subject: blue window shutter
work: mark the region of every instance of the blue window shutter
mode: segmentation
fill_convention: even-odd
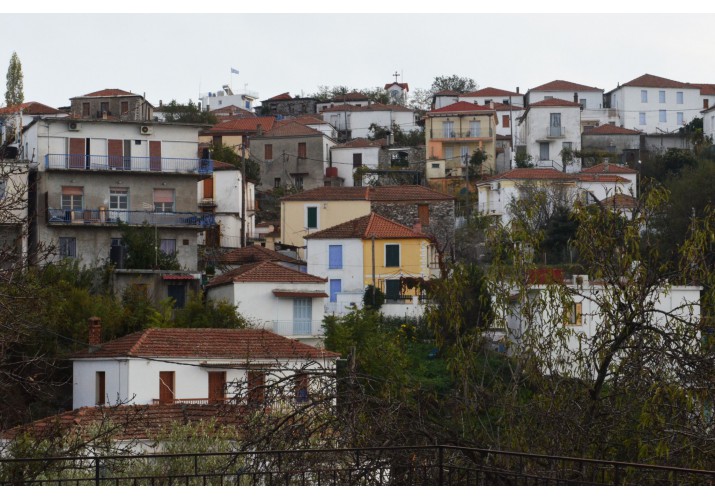
[[[336,302],[336,294],[340,292],[341,292],[341,280],[339,279],[331,279],[330,282],[330,302]]]
[[[329,269],[342,269],[343,266],[342,261],[342,245],[329,245]]]

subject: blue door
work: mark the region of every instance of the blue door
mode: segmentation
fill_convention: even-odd
[[[330,302],[336,302],[336,297],[337,293],[341,292],[341,280],[339,279],[331,279],[330,282]]]
[[[310,335],[312,332],[312,298],[295,298],[293,304],[294,304],[293,311],[293,333],[300,335]]]

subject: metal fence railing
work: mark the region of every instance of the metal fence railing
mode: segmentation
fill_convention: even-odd
[[[715,471],[710,471],[663,466],[448,446],[318,449],[187,454],[156,454],[10,459],[0,459],[0,485],[710,485],[715,484]]]
[[[194,227],[207,228],[215,225],[215,218],[213,214],[190,212],[161,212],[103,209],[84,209],[76,210],[52,208],[47,209],[47,220],[48,224],[112,225],[121,222],[132,225],[140,225],[145,223],[158,226],[183,227]]]
[[[59,169],[101,171],[161,172],[170,173],[211,174],[213,170],[213,160],[192,158],[148,157],[100,155],[46,154],[45,159],[45,168],[55,170]]]

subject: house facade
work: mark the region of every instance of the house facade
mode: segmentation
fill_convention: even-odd
[[[638,130],[645,133],[665,133],[674,132],[697,116],[703,105],[699,87],[649,74],[645,74],[626,83],[607,93],[607,98],[610,102],[610,107],[617,113],[618,125],[625,128]]]
[[[336,168],[338,177],[342,179],[342,185],[347,187],[364,185],[368,184],[371,178],[368,172],[362,172],[361,167],[365,167],[369,170],[374,170],[379,168],[380,148],[387,143],[383,140],[371,141],[364,138],[360,138],[334,146],[331,150],[331,165]]]
[[[537,166],[558,168],[564,171],[575,171],[579,169],[580,165],[577,158],[571,158],[564,156],[564,152],[581,150],[581,111],[580,104],[570,101],[554,98],[532,102],[529,106],[520,120],[520,139],[524,141],[516,144],[518,154],[520,147]]]
[[[476,91],[460,94],[458,100],[488,107],[490,103],[509,105],[524,108],[524,95],[519,93],[518,86],[515,92],[499,89],[492,87],[486,87]]]
[[[393,103],[388,105],[377,103],[372,103],[365,106],[354,106],[346,104],[337,105],[324,108],[321,112],[323,120],[331,124],[344,139],[368,138],[371,133],[370,127],[374,124],[380,127],[391,129],[392,125],[399,125],[402,131],[406,133],[420,129],[414,110]]]
[[[713,106],[701,112],[703,120],[703,132],[706,137],[709,137],[711,141],[715,142],[715,104]]]
[[[199,126],[140,121],[105,119],[103,113],[102,118],[42,118],[28,127],[24,137],[38,154],[37,204],[37,224],[31,229],[30,241],[56,246],[58,258],[78,258],[82,265],[92,266],[108,258],[117,264],[115,249],[122,246],[119,222],[134,225],[149,225],[154,228],[156,252],[174,253],[183,269],[197,269],[197,233],[213,225],[213,216],[199,212],[196,197],[196,184],[202,177],[211,175],[213,168],[212,161],[197,158]],[[114,98],[103,96],[89,102],[102,108],[102,103]],[[86,96],[82,96],[72,105],[83,109]],[[118,95],[119,110],[129,96]],[[137,104],[138,109],[151,109]]]
[[[617,161],[630,161],[637,157],[640,150],[640,140],[641,136],[639,131],[628,129],[614,125],[606,124],[597,127],[589,128],[585,128],[582,134],[582,149],[585,151],[594,151],[608,153]]]
[[[424,311],[423,297],[417,287],[406,285],[405,277],[424,282],[440,274],[435,250],[428,236],[422,232],[419,225],[412,228],[397,223],[375,213],[367,215],[306,236],[308,269],[310,273],[327,277],[330,295],[326,310],[330,313],[346,314],[352,306],[361,307],[364,292],[368,285],[372,285],[385,294],[385,303],[381,310],[385,314],[395,316],[421,316]]]
[[[232,402],[236,404],[261,403],[266,398],[267,386],[292,376],[290,385],[285,388],[285,398],[293,402],[298,397],[307,402],[312,388],[320,384],[321,372],[327,375],[334,373],[337,354],[306,345],[265,330],[253,329],[236,330],[224,329],[148,329],[102,344],[93,342],[92,336],[94,326],[90,326],[90,348],[75,354],[72,358],[73,366],[73,409],[88,406],[126,404],[142,405],[186,403],[197,404]],[[99,322],[99,318],[93,318],[89,321]]]
[[[246,148],[246,156],[250,156],[250,138],[272,130],[275,121],[275,117],[237,117],[239,118],[219,122],[209,129],[200,130],[199,141],[203,143],[210,143],[215,147],[227,146],[235,150],[240,156],[242,147]]]
[[[322,321],[325,313],[325,302],[328,297],[326,290],[326,279],[283,266],[274,261],[263,261],[252,264],[246,264],[212,279],[206,286],[206,297],[211,300],[224,300],[236,306],[241,314],[254,324],[271,330],[280,335],[314,345],[321,344],[323,337]]]
[[[317,110],[318,99],[310,97],[291,97],[288,92],[261,101],[261,114],[273,116],[292,116],[306,114],[315,114]]]
[[[425,117],[425,133],[427,164],[425,169],[427,178],[450,176],[465,176],[470,157],[477,149],[486,152],[487,158],[480,167],[481,173],[493,173],[496,154],[496,113],[492,105],[488,106],[483,106],[467,102],[458,102],[442,108],[435,109],[427,113]],[[441,167],[435,168],[434,163],[443,164],[443,171]]]
[[[276,122],[273,129],[265,134],[253,137],[251,141],[252,145],[251,154],[261,164],[261,183],[259,188],[264,190],[282,187],[294,187],[299,190],[316,188],[324,184],[326,170],[329,165],[330,149],[335,146],[336,142],[319,131],[295,121]]]

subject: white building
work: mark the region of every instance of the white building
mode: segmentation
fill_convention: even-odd
[[[348,138],[354,139],[359,137],[367,138],[370,133],[370,126],[374,124],[386,128],[391,128],[393,124],[399,125],[403,132],[408,133],[414,130],[419,130],[414,110],[409,109],[400,105],[386,105],[378,103],[373,103],[366,106],[337,105],[325,108],[321,112],[324,121],[329,123],[341,133],[347,134]]]
[[[577,158],[572,158],[566,163],[562,152],[581,150],[581,112],[580,103],[554,98],[532,102],[522,116],[520,122],[519,142],[515,144],[516,148],[523,145],[526,152],[537,166],[549,166],[566,171],[576,171],[581,168]]]
[[[335,96],[332,100],[318,103],[316,107],[317,112],[320,112],[327,108],[337,105],[348,105],[361,107],[362,106],[367,106],[370,102],[369,97],[359,92],[349,92],[345,94]]]
[[[715,104],[713,106],[702,112],[703,124],[703,132],[705,136],[710,138],[711,141],[715,142]]]
[[[73,408],[98,405],[135,404],[142,405],[182,403],[195,404],[230,402],[237,404],[260,403],[266,400],[267,393],[280,379],[287,382],[281,388],[285,401],[304,403],[309,401],[311,392],[318,389],[322,378],[334,374],[335,362],[339,355],[295,341],[265,330],[199,329],[184,328],[148,329],[102,344],[98,344],[97,324],[100,318],[90,318],[90,347],[73,355]]]
[[[277,333],[315,346],[322,341],[323,335],[322,324],[325,302],[328,297],[326,290],[326,279],[285,267],[273,261],[263,261],[253,264],[247,264],[214,278],[207,284],[206,291],[207,298],[211,300],[224,300],[236,306],[241,314],[254,324],[271,330]]]
[[[17,149],[17,158],[29,161],[36,161],[36,151],[29,150],[29,145],[22,139],[22,129],[28,125],[36,118],[51,117],[62,117],[67,116],[67,114],[49,106],[36,102],[32,101],[9,107],[0,108],[0,144],[13,147]],[[12,133],[16,135],[13,137],[8,136]]]
[[[331,148],[331,165],[337,169],[338,177],[343,179],[343,186],[366,185],[369,181],[370,176],[361,176],[357,180],[357,184],[355,177],[355,169],[363,166],[369,169],[374,170],[379,168],[379,154],[380,148],[386,144],[385,140],[370,141],[369,139],[362,138],[358,138],[342,144],[339,144]]]
[[[519,89],[515,92],[499,89],[492,87],[486,87],[476,91],[464,93],[458,96],[458,100],[472,103],[487,106],[491,103],[516,106],[524,108],[524,95],[519,93]]]
[[[603,108],[603,89],[592,87],[563,80],[555,80],[528,90],[525,98],[527,107],[544,100],[557,99],[569,101],[577,103],[585,110],[597,110]]]
[[[699,116],[699,112],[703,107],[699,88],[693,85],[672,80],[648,74],[646,74],[619,86],[606,94],[610,102],[610,108],[616,111],[618,121],[617,125],[651,134],[673,133],[694,118]]]
[[[245,89],[241,91],[234,92],[229,85],[223,85],[222,90],[204,93],[199,96],[200,105],[202,110],[210,111],[233,105],[251,112],[253,112],[253,102],[259,99],[259,95],[256,91]]]

